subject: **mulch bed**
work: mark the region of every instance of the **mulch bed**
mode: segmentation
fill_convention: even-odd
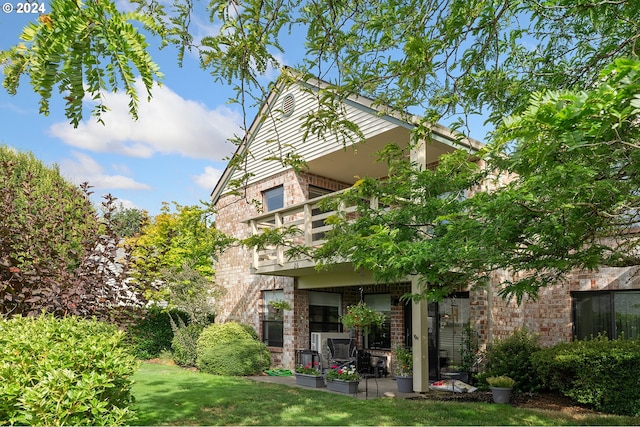
[[[559,393],[546,392],[544,393],[513,393],[510,402],[512,406],[527,408],[551,410],[572,414],[582,414],[595,413],[597,412],[577,404],[567,397]],[[491,391],[477,391],[470,393],[457,393],[441,391],[430,391],[412,399],[424,399],[436,401],[478,402],[483,402],[492,403]]]

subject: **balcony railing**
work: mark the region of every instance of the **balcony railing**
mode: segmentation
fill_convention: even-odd
[[[302,255],[291,259],[287,254],[287,250],[292,247],[302,245],[314,248],[318,247],[326,242],[324,235],[334,227],[326,223],[326,219],[339,213],[355,218],[356,205],[349,206],[342,204],[335,210],[325,211],[320,206],[321,201],[340,193],[333,193],[250,218],[246,221],[249,225],[252,235],[257,235],[270,230],[288,228],[291,232],[284,244],[274,245],[261,248],[254,247],[251,267],[253,272],[259,274],[274,274],[295,276],[301,274],[303,270],[313,269],[314,263],[310,258]],[[377,200],[373,199],[369,202],[372,208],[377,208]]]

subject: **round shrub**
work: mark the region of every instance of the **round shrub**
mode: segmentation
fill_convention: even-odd
[[[198,341],[198,351],[199,353],[213,346],[240,339],[258,340],[258,336],[255,330],[250,326],[236,322],[227,322],[229,323],[212,324],[206,327],[202,332]]]
[[[507,376],[515,380],[514,390],[519,391],[535,391],[540,389],[542,385],[541,381],[535,372],[531,359],[531,355],[535,352],[541,349],[538,336],[530,333],[523,329],[516,329],[512,335],[506,338],[492,342],[487,347],[485,357],[486,359],[485,372],[478,377],[481,382],[489,377]]]
[[[255,339],[250,339],[242,338],[220,344],[217,344],[208,348],[198,355],[198,367],[201,371],[217,375],[245,376],[257,374],[270,367],[270,354],[265,344]]]
[[[547,387],[553,390],[557,390],[579,403],[587,405],[597,410],[614,414],[636,416],[640,415],[640,388],[637,384],[637,380],[640,376],[640,340],[608,340],[605,336],[594,339],[558,344],[552,347],[538,351],[532,357],[534,368]]]
[[[125,350],[123,343],[124,334],[111,324],[72,317],[57,319],[50,315],[43,315],[37,318],[17,316],[9,320],[0,320],[0,404],[0,419],[10,424],[29,425],[125,425],[132,419],[132,412],[129,407],[133,400],[131,393],[132,377],[137,367],[136,359]]]
[[[192,324],[180,327],[175,331],[171,346],[172,348],[172,358],[175,363],[181,366],[192,367],[196,367],[197,355],[197,344],[204,327],[199,324]]]

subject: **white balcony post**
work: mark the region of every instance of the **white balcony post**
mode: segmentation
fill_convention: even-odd
[[[277,245],[276,252],[277,262],[280,266],[284,265],[284,246],[282,245]],[[283,225],[282,214],[283,213],[277,212],[275,214],[275,228],[277,229],[281,229]]]
[[[312,209],[310,204],[306,203],[303,208],[304,219],[303,228],[305,244],[306,246],[310,246],[312,242],[312,235],[313,237],[312,230]]]
[[[429,390],[429,353],[428,348],[429,344],[428,335],[428,302],[424,299],[413,302],[412,312],[413,354],[413,386],[415,392],[425,392]],[[411,291],[415,294],[420,293],[419,283],[417,278],[413,276],[411,286]]]
[[[252,263],[254,268],[258,268],[259,258],[259,256],[257,246],[253,246],[252,251],[252,259],[253,259]],[[258,228],[255,220],[251,220],[250,225],[251,235],[254,236],[258,234]]]

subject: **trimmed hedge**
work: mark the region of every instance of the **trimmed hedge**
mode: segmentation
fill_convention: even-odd
[[[597,410],[615,414],[636,416],[640,415],[640,387],[637,382],[640,377],[640,340],[608,340],[605,336],[590,340],[577,341],[570,343],[562,343],[537,352],[532,355],[535,371],[544,382],[545,386],[552,390],[557,390],[579,403],[587,405]]]
[[[43,315],[36,318],[15,317],[9,320],[0,319],[0,402],[0,419],[3,423],[26,425],[127,425],[134,417],[129,407],[133,400],[131,393],[132,376],[137,368],[137,363],[133,355],[127,353],[122,342],[124,333],[111,324],[74,317],[58,319],[50,315]]]
[[[220,324],[212,324],[205,328],[200,335],[197,345],[197,366],[201,371],[219,375],[254,375],[270,367],[270,354],[265,344],[258,340],[258,336],[254,329],[247,325],[235,322]]]
[[[238,339],[225,343],[216,345],[205,350],[198,354],[198,367],[201,371],[217,375],[245,376],[258,374],[270,367],[270,354],[265,344],[257,340],[249,339]]]

